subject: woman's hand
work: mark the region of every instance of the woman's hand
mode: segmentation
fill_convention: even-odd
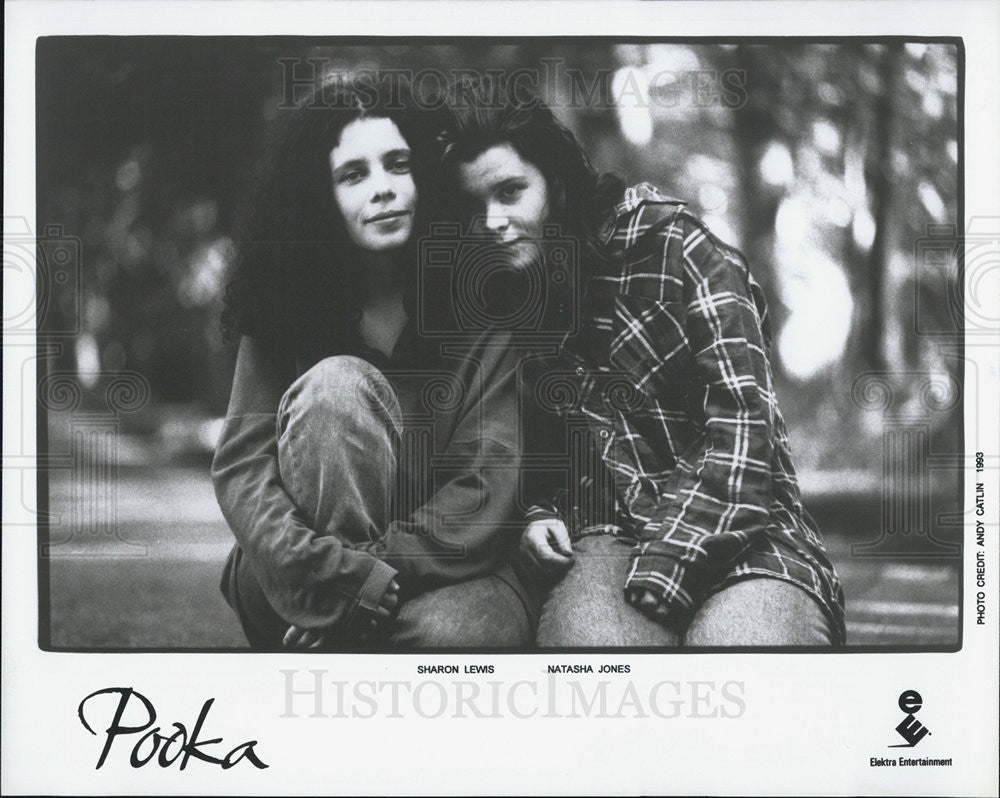
[[[394,578],[390,583],[385,592],[381,598],[380,603],[376,611],[376,618],[372,619],[371,624],[373,629],[380,626],[385,627],[395,618],[399,605],[399,584]]]
[[[321,649],[334,642],[337,638],[336,632],[329,630],[310,630],[291,625],[287,631],[282,641],[285,648],[304,649]],[[366,632],[372,633],[389,625],[394,618],[399,606],[399,583],[394,579],[390,583],[382,597],[379,605],[375,611],[375,617],[370,619],[369,628]]]
[[[564,523],[557,519],[544,519],[531,522],[522,535],[519,548],[521,555],[530,563],[547,575],[562,576],[573,565],[573,552],[568,532]]]
[[[302,629],[292,624],[287,631],[283,639],[283,645],[287,648],[310,649],[317,649],[323,647],[329,640],[327,631]]]
[[[652,591],[644,588],[627,590],[627,598],[630,604],[648,615],[659,619],[667,616],[669,610],[668,605],[660,601]]]

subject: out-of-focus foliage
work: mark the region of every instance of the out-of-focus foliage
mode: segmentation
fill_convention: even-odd
[[[217,332],[221,294],[233,250],[234,224],[268,124],[281,100],[287,69],[278,59],[315,58],[321,69],[408,69],[425,91],[441,87],[438,76],[464,69],[522,70],[585,144],[597,167],[651,183],[690,202],[719,236],[744,249],[773,306],[777,384],[800,464],[808,468],[877,467],[883,412],[861,410],[852,398],[852,383],[864,372],[884,372],[898,412],[919,412],[927,376],[956,376],[959,357],[933,334],[954,333],[954,259],[918,257],[920,239],[957,224],[957,54],[954,45],[861,43],[815,44],[576,44],[527,40],[517,45],[274,46],[236,39],[42,39],[38,51],[38,149],[39,225],[57,223],[82,242],[84,330],[59,365],[86,373],[127,368],[147,375],[158,403],[185,402],[218,416],[225,409],[232,357]],[[954,409],[927,415],[939,448],[956,446]]]

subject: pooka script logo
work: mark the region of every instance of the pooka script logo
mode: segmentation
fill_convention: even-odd
[[[899,707],[906,715],[896,728],[897,733],[907,742],[901,744],[891,745],[887,747],[915,747],[920,740],[931,732],[915,716],[922,706],[922,697],[916,690],[907,690],[900,694],[898,701]]]

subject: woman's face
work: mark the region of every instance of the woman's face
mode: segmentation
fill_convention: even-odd
[[[342,130],[338,144],[330,151],[329,160],[333,181],[333,194],[351,240],[364,250],[379,252],[394,249],[405,243],[412,233],[418,193],[412,176],[410,148],[394,122],[386,118],[363,118],[351,122]]]
[[[489,148],[470,161],[459,166],[459,179],[462,193],[477,214],[475,220],[481,231],[488,233],[500,245],[515,268],[524,268],[538,255],[538,242],[543,236],[544,226],[550,215],[549,193],[546,178],[537,166],[523,158],[511,143],[502,143]]]

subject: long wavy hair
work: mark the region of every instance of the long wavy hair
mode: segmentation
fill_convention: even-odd
[[[513,146],[520,156],[537,167],[546,179],[551,211],[550,221],[560,226],[560,234],[575,236],[583,246],[584,253],[602,260],[608,259],[598,239],[600,227],[611,209],[621,198],[625,183],[615,174],[599,174],[570,130],[558,120],[546,104],[524,86],[497,75],[491,74],[458,81],[449,91],[445,129],[437,136],[446,172],[453,173],[456,165],[470,161],[492,146],[508,143]]]
[[[221,323],[225,339],[232,342],[242,333],[287,351],[332,354],[354,352],[360,344],[358,325],[361,313],[361,268],[364,261],[361,250],[351,241],[334,198],[329,155],[347,124],[362,118],[388,118],[394,122],[412,150],[412,172],[419,196],[413,234],[397,255],[403,262],[408,303],[417,271],[415,243],[430,220],[436,217],[436,183],[428,178],[437,160],[433,137],[440,126],[433,111],[418,108],[406,85],[395,84],[390,91],[365,79],[336,76],[323,82],[299,106],[281,113],[270,132],[268,143],[237,237],[237,257],[225,294]]]

